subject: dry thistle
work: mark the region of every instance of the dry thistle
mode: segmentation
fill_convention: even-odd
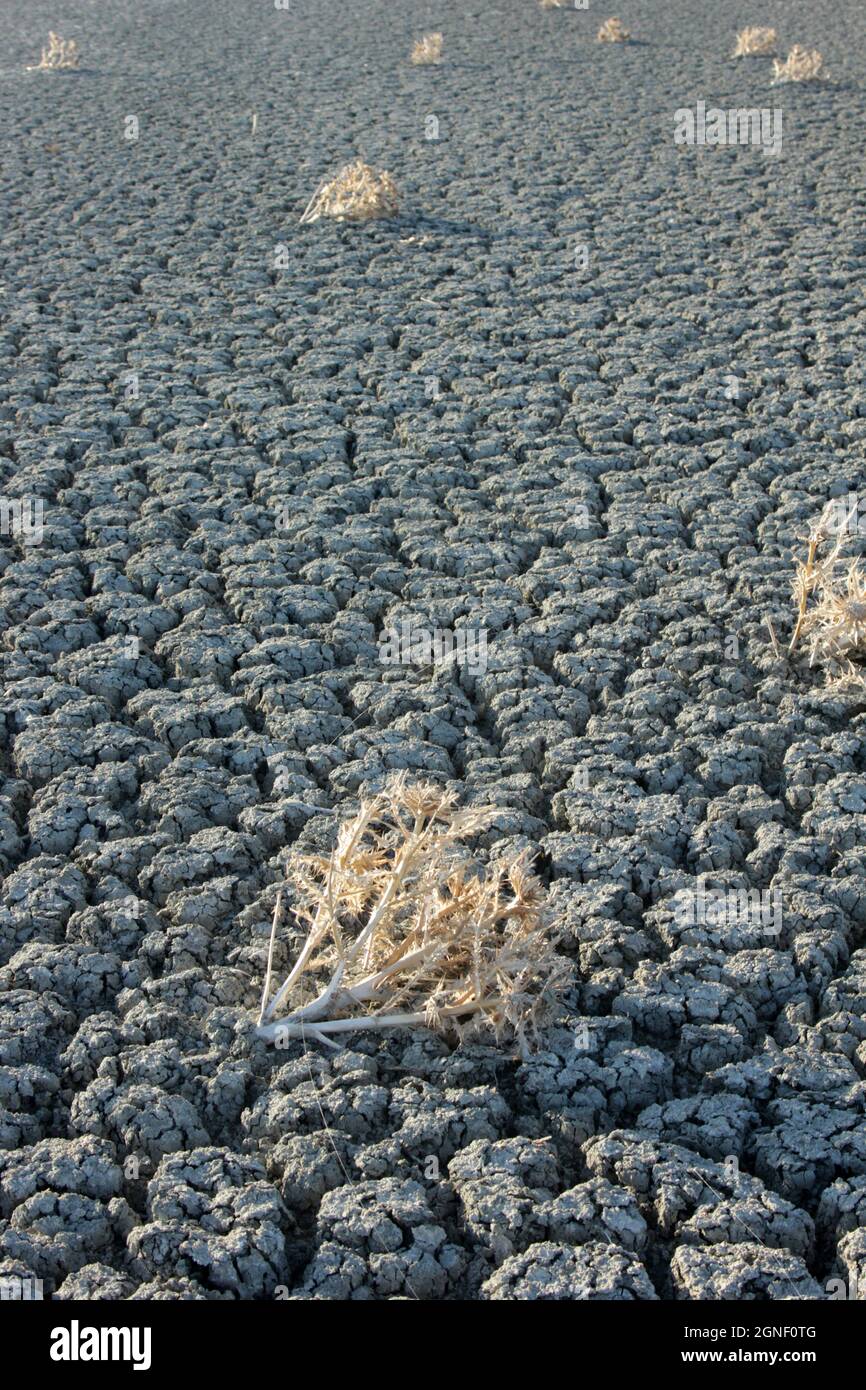
[[[339,828],[336,846],[329,857],[297,856],[289,866],[288,879],[296,904],[292,912],[307,934],[290,974],[270,999],[274,937],[281,913],[281,895],[275,910],[258,1031],[266,1039],[297,1037],[329,1042],[335,1034],[422,1025],[457,1038],[470,1031],[514,1036],[524,1051],[572,974],[569,962],[555,953],[541,883],[531,874],[526,855],[481,866],[460,843],[489,823],[496,812],[493,807],[458,809],[455,795],[430,784],[410,784],[402,773]]]
[[[828,588],[822,592],[820,604],[807,620],[810,626],[813,659],[826,658],[834,661],[855,656],[866,657],[866,574],[860,569],[859,560],[855,559],[848,563],[843,580],[836,588]]]
[[[438,64],[441,60],[443,36],[440,32],[427,33],[415,42],[409,59],[413,65],[423,65]]]
[[[771,27],[751,26],[739,32],[736,37],[736,47],[731,57],[763,55],[775,54],[777,42],[777,32]]]
[[[827,75],[822,72],[823,62],[822,55],[816,50],[808,50],[800,45],[795,45],[790,51],[785,62],[775,59],[773,64],[774,82],[779,83],[817,80]]]
[[[625,27],[619,18],[611,17],[604,22],[598,31],[597,42],[627,42],[630,38],[630,32]]]
[[[47,46],[42,48],[40,64],[28,68],[29,71],[42,70],[75,69],[79,67],[80,57],[74,40],[65,40],[53,31],[49,31],[49,41]]]
[[[340,170],[334,179],[319,186],[300,219],[301,224],[313,222],[324,216],[338,220],[363,221],[396,215],[398,207],[397,190],[391,175],[383,170],[376,170],[359,159]]]
[[[808,637],[810,645],[810,665],[820,661],[835,664],[847,658],[850,673],[859,674],[851,658],[866,656],[866,578],[858,559],[843,559],[841,555],[848,518],[840,513],[837,503],[830,503],[808,536],[806,559],[798,562],[792,591],[797,607],[797,618],[788,651],[793,653],[801,637]],[[821,546],[832,539],[831,548],[823,559],[819,557]]]

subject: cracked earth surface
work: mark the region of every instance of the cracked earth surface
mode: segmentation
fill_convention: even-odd
[[[768,4],[759,19],[824,54],[828,83],[770,88],[768,59],[729,61],[740,5],[633,0],[630,46],[595,44],[600,13],[495,5],[316,2],[290,12],[244,3],[53,5],[50,26],[79,42],[80,73],[29,73],[49,26],[40,9],[12,0],[0,90],[4,129],[0,383],[0,497],[43,503],[42,543],[0,539],[3,752],[0,779],[0,1275],[36,1275],[55,1298],[819,1299],[833,1278],[866,1286],[866,690],[773,652],[791,636],[793,560],[828,499],[866,488],[863,14],[855,0]],[[561,1014],[530,1058],[478,1043],[454,1051],[426,1032],[354,1040],[344,1052],[268,1047],[253,1035],[274,901],[292,848],[329,848],[338,819],[402,768],[501,809],[481,848],[537,851],[575,974]],[[357,153],[393,173],[401,215],[358,228],[297,221],[317,183]],[[673,110],[697,103],[783,109],[784,153],[674,145]],[[378,658],[383,630],[404,623],[486,632],[486,669],[389,667]],[[719,888],[772,894],[780,931],[683,922],[674,901],[702,875]],[[409,67],[411,41],[433,27],[446,36],[440,67]]]

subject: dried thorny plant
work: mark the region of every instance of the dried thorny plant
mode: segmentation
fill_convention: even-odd
[[[47,46],[42,49],[40,63],[29,71],[44,70],[75,69],[79,67],[80,57],[75,40],[65,40],[53,31],[49,31],[49,41]]]
[[[808,50],[800,45],[794,45],[783,64],[778,58],[773,61],[774,83],[795,82],[817,80],[824,77],[822,55],[816,50]]]
[[[481,866],[462,842],[489,824],[497,809],[490,807],[459,809],[455,794],[428,783],[412,784],[401,773],[381,794],[362,802],[356,815],[341,826],[331,856],[299,855],[291,861],[287,878],[293,895],[292,912],[307,934],[294,965],[279,989],[270,998],[274,939],[281,915],[282,893],[276,903],[258,1031],[266,1039],[308,1038],[331,1043],[334,1036],[361,1030],[424,1026],[453,1037],[490,1032],[497,1038],[514,1037],[524,1052],[571,976],[571,964],[556,953],[542,884],[531,872],[526,854]]]
[[[413,65],[425,65],[438,64],[441,60],[443,37],[442,32],[432,32],[425,35],[415,42],[409,59]]]
[[[768,55],[775,53],[777,44],[777,31],[771,27],[750,26],[737,33],[736,40],[736,47],[732,56],[737,57],[743,56]]]
[[[301,224],[314,222],[322,217],[330,217],[337,220],[358,221],[394,216],[398,208],[397,190],[391,175],[383,170],[377,170],[358,159],[342,168],[333,180],[321,184],[312,197],[300,220]]]
[[[798,614],[788,650],[792,654],[802,638],[809,642],[810,664],[825,663],[838,667],[840,663],[847,663],[847,674],[863,677],[863,669],[854,662],[866,658],[866,577],[857,558],[845,557],[842,553],[850,519],[836,502],[831,502],[806,538],[806,559],[798,561],[793,589]],[[823,556],[820,550],[829,543],[829,548]]]
[[[630,38],[630,31],[626,29],[621,20],[615,16],[606,20],[599,29],[597,36],[597,42],[627,42]]]

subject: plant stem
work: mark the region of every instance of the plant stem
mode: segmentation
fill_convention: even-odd
[[[265,1016],[265,1012],[269,993],[272,974],[273,955],[276,930],[282,904],[282,889],[277,896],[272,922],[267,959],[266,974],[258,1020],[258,1024],[261,1025]]]
[[[302,1021],[295,1023],[288,1018],[258,1027],[256,1031],[259,1036],[271,1040],[279,1036],[296,1037],[310,1036],[313,1031],[324,1036],[357,1030],[379,1030],[395,1027],[411,1026],[425,1023],[426,1017],[424,1012],[379,1015],[365,1018],[346,1018],[314,1022],[312,1029]],[[439,1011],[441,1017],[455,1017],[472,1014],[481,1011],[496,1002],[495,997],[446,1007]]]

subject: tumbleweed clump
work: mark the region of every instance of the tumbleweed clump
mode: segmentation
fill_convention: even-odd
[[[425,35],[415,42],[409,59],[413,65],[423,65],[438,64],[441,60],[443,36],[440,32],[432,32]]]
[[[775,53],[777,44],[777,31],[771,27],[751,26],[739,31],[736,37],[736,47],[732,56],[737,57],[742,56],[769,55]]]
[[[835,501],[829,505],[806,539],[807,549],[805,559],[798,561],[793,588],[797,617],[789,648],[789,654],[794,651],[802,637],[808,640],[810,651],[810,664],[821,663],[837,669],[845,662],[848,674],[864,675],[863,661],[866,657],[866,577],[858,558],[843,557],[842,552],[848,529],[848,519]],[[830,549],[822,557],[821,549],[828,542]]]
[[[491,823],[496,808],[458,808],[455,794],[428,783],[410,784],[402,773],[375,797],[362,801],[356,815],[340,827],[331,856],[297,855],[290,861],[287,877],[292,916],[305,935],[291,972],[271,998],[273,946],[281,915],[282,895],[276,903],[258,1033],[268,1039],[308,1038],[327,1043],[336,1035],[361,1030],[424,1026],[454,1038],[486,1032],[515,1039],[524,1051],[571,978],[572,965],[555,951],[543,886],[531,871],[526,853],[481,865],[461,842]]]
[[[611,17],[604,22],[598,31],[597,42],[627,42],[630,38],[630,31],[626,29],[621,20],[616,17]]]
[[[398,199],[396,186],[389,172],[375,169],[360,159],[342,168],[333,180],[323,183],[316,191],[300,219],[301,224],[313,222],[323,217],[349,221],[363,221],[394,216],[398,209]]]
[[[826,74],[822,73],[823,63],[822,55],[816,50],[808,50],[800,45],[795,45],[790,51],[784,63],[775,58],[773,66],[775,83],[781,83],[791,81],[795,82],[817,80]]]
[[[49,43],[42,49],[40,63],[27,70],[44,70],[75,69],[79,67],[80,57],[75,40],[65,40],[53,31],[49,31]]]

